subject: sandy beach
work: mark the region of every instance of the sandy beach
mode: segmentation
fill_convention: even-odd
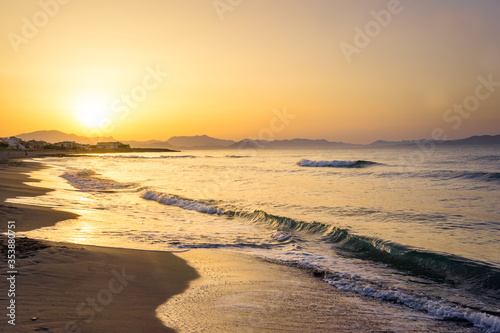
[[[473,332],[470,327],[453,326],[419,313],[403,327],[394,325],[394,319],[412,318],[411,311],[396,305],[384,304],[338,291],[311,274],[297,269],[264,261],[247,255],[216,249],[202,249],[179,253],[131,250],[39,241],[26,238],[16,238],[16,326],[9,325],[4,315],[0,331],[11,332],[276,332],[400,332],[414,331],[445,332]],[[37,163],[24,163],[20,161],[6,160],[0,165],[0,213],[2,233],[7,230],[7,221],[16,221],[16,231],[25,231],[52,225],[62,220],[76,217],[76,215],[47,208],[29,207],[4,202],[6,198],[43,195],[51,190],[22,184],[27,181],[34,182],[25,174],[44,165]],[[0,300],[2,309],[7,308],[6,283],[2,278]],[[6,254],[6,237],[2,236],[2,257]]]
[[[173,295],[181,292],[187,288],[190,281],[198,277],[197,273],[181,259],[169,253],[114,249],[43,242],[19,237],[16,241],[16,316],[15,326],[9,325],[5,319],[0,326],[1,330],[12,332],[172,332],[155,317],[155,309]],[[2,232],[7,232],[7,221],[15,221],[16,231],[25,231],[52,225],[62,220],[76,217],[77,215],[48,208],[4,203],[5,198],[20,196],[36,196],[44,194],[51,190],[38,187],[28,186],[22,182],[34,182],[25,174],[43,166],[37,163],[24,163],[18,160],[7,160],[12,156],[24,156],[19,152],[10,152],[2,156],[3,162],[0,166],[0,215]],[[7,307],[6,291],[1,293],[0,300],[3,309]],[[2,235],[2,257],[6,256],[6,237]],[[2,292],[8,289],[4,279],[2,279]]]

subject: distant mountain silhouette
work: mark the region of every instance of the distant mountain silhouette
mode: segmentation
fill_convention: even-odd
[[[118,141],[111,137],[95,137],[91,138],[75,135],[77,134],[67,134],[60,131],[54,130],[44,130],[21,134],[14,136],[26,141],[33,140],[45,141],[51,143],[66,141],[75,141],[76,143],[89,144],[95,145],[98,142],[107,142]]]
[[[441,144],[450,145],[493,145],[500,144],[500,135],[483,135],[481,136],[473,136],[468,138],[462,139],[457,140],[445,141]]]
[[[368,145],[373,146],[379,147],[386,146],[386,147],[393,146],[411,146],[413,145],[433,143],[439,145],[491,145],[500,144],[500,135],[490,136],[492,135],[484,135],[480,136],[474,136],[463,139],[451,140],[447,140],[435,141],[426,139],[422,140],[412,140],[394,141],[390,141],[378,140]]]
[[[431,143],[431,142],[439,144],[445,142],[443,141],[439,141],[424,139],[420,140],[412,140],[392,141],[378,140],[366,146],[382,147],[399,146],[411,146],[421,144]]]
[[[266,140],[254,140],[246,139],[235,143],[228,147],[234,149],[260,149],[264,148],[275,149],[304,149],[313,148],[311,149],[350,147],[355,147],[360,145],[357,145],[339,142],[331,142],[323,139],[317,140],[303,139],[281,140],[268,141]]]
[[[231,140],[224,140],[211,137],[204,135],[200,136],[175,136],[170,138],[167,142],[171,145],[180,148],[185,148],[206,147],[227,147],[235,143]]]
[[[433,143],[441,146],[460,145],[500,145],[500,135],[490,135],[474,136],[464,139],[443,141],[421,140],[413,140],[389,141],[379,140],[367,145],[354,144],[339,142],[333,142],[325,140],[298,139],[269,141],[265,140],[257,140],[245,139],[237,142],[230,140],[217,139],[206,135],[199,136],[176,136],[172,137],[166,141],[150,140],[146,141],[120,141],[135,148],[150,148],[187,149],[319,149],[342,148],[373,147],[399,147],[420,145]],[[111,137],[101,137],[89,138],[72,134],[68,134],[55,130],[48,131],[39,131],[17,135],[15,136],[27,141],[34,139],[46,141],[50,143],[65,141],[73,141],[80,143],[95,144],[100,141],[118,141]]]
[[[146,141],[123,141],[123,143],[129,144],[133,147],[148,148],[159,148],[192,149],[211,149],[224,148],[229,146],[235,142],[231,140],[224,140],[211,137],[204,135],[201,136],[175,136],[165,141],[152,140]]]

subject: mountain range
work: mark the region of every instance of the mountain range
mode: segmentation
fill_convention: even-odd
[[[191,149],[260,149],[264,148],[273,149],[316,149],[339,148],[376,147],[400,147],[433,143],[440,145],[487,145],[500,144],[500,135],[490,135],[474,136],[463,139],[442,141],[420,140],[389,141],[379,140],[367,145],[354,144],[339,142],[333,142],[325,140],[298,139],[269,141],[265,140],[255,140],[245,139],[240,141],[226,140],[214,138],[206,135],[198,136],[175,136],[165,141],[152,140],[146,141],[126,141],[122,140],[121,142],[135,148],[146,148]],[[85,137],[74,134],[68,134],[54,130],[48,131],[38,131],[16,135],[16,137],[26,140],[41,140],[53,143],[63,141],[74,141],[78,143],[96,144],[98,142],[118,141],[111,137]]]
[[[60,131],[54,130],[41,130],[43,131],[38,131],[16,135],[14,136],[25,141],[34,140],[47,141],[45,142],[53,143],[65,141],[74,141],[77,143],[94,145],[98,142],[106,142],[117,141],[110,137],[85,137],[74,134],[67,134]]]

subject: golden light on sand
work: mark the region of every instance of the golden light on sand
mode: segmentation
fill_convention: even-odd
[[[108,116],[109,112],[109,103],[105,95],[99,94],[87,94],[79,98],[75,104],[75,111],[79,121],[86,127],[91,128],[95,128],[99,126],[104,119]]]

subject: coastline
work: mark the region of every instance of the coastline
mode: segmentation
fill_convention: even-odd
[[[305,271],[264,261],[247,255],[218,249],[199,249],[175,254],[162,252],[119,249],[32,240],[25,238],[17,238],[17,263],[19,271],[17,282],[17,318],[15,327],[6,327],[8,332],[46,331],[85,332],[173,332],[204,332],[268,332],[272,331],[299,332],[350,331],[367,332],[374,331],[395,332],[427,330],[437,332],[476,332],[476,330],[435,320],[420,314],[403,327],[395,327],[398,321],[414,312],[396,305],[384,304],[336,290]],[[15,218],[17,231],[29,230],[51,225],[76,215],[47,208],[5,204],[6,197],[43,195],[51,190],[26,185],[22,182],[33,181],[26,173],[44,166],[38,163],[26,163],[10,160],[0,166],[0,213],[2,232],[6,231],[7,220]],[[1,306],[6,306],[6,296],[0,296]],[[5,252],[5,236],[2,236],[2,251]],[[3,281],[0,289],[5,290]]]
[[[163,325],[155,315],[156,308],[174,295],[184,292],[192,280],[198,278],[198,274],[182,259],[170,253],[106,248],[60,243],[43,242],[20,237],[16,243],[17,257],[16,262],[18,273],[16,277],[16,317],[15,326],[1,324],[9,332],[113,332],[176,332]],[[8,305],[2,296],[2,308],[6,309]],[[5,322],[9,319],[4,315]]]
[[[8,198],[12,198],[18,196],[40,196],[52,191],[51,189],[26,185],[25,182],[37,182],[37,180],[28,176],[27,173],[38,170],[45,167],[40,163],[29,163],[10,160],[0,164],[0,214],[1,224],[3,227],[2,232],[4,232],[7,221],[16,221],[16,231],[27,231],[53,225],[60,221],[67,219],[76,218],[78,215],[45,207],[37,207],[19,204],[7,203],[4,201]]]
[[[175,332],[165,327],[155,315],[155,309],[173,295],[183,292],[187,288],[190,281],[198,277],[197,273],[183,260],[170,253],[107,248],[41,241],[24,238],[16,238],[16,245],[16,312],[15,327],[7,323],[8,317],[4,316],[0,331],[19,332],[37,331],[56,332]],[[26,185],[24,182],[37,182],[26,174],[43,167],[41,163],[27,163],[12,159],[12,157],[24,158],[24,151],[16,154],[0,154],[0,224],[2,232],[7,232],[7,221],[15,221],[16,231],[26,231],[53,225],[60,221],[76,217],[78,215],[50,208],[4,203],[6,198],[18,196],[39,196],[51,191],[51,189]],[[3,292],[9,289],[4,277],[1,284],[0,304],[3,309],[7,308],[9,300]],[[5,261],[7,240],[7,236],[1,235],[3,261]]]

